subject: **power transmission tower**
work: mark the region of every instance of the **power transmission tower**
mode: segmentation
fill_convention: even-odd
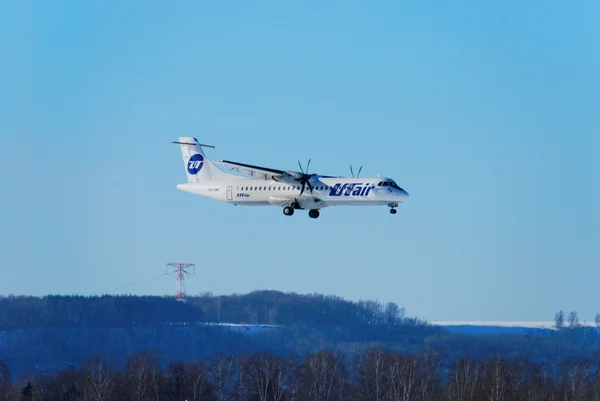
[[[195,274],[195,264],[191,263],[167,263],[166,271],[165,275],[169,273],[168,269],[171,267],[172,268],[171,273],[176,273],[176,293],[175,297],[178,301],[185,302],[185,275],[188,274]],[[189,266],[193,268],[191,273],[188,270]]]

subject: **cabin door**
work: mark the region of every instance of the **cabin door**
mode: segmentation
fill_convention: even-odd
[[[228,200],[232,200],[233,199],[232,192],[232,186],[228,186],[227,189],[227,198]]]

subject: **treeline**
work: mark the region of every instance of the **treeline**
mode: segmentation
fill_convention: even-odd
[[[351,359],[328,351],[310,353],[302,357],[283,357],[266,352],[232,355],[220,354],[208,360],[172,363],[162,370],[151,353],[141,352],[128,359],[124,370],[116,370],[101,356],[93,357],[80,369],[71,368],[49,376],[31,375],[12,380],[7,366],[0,362],[0,400],[73,400],[156,400],[223,401],[227,400],[270,401],[320,401],[333,400],[359,401],[366,400],[389,401],[404,400],[408,401],[553,400],[573,401],[578,400],[600,401],[600,357],[566,361],[557,368],[536,365],[523,358],[507,359],[500,356],[477,359],[465,355],[445,368],[443,362],[444,356],[430,351],[414,354],[402,354],[379,348],[371,348]]]
[[[271,325],[328,325],[354,327],[359,326],[379,326],[422,325],[426,323],[405,315],[405,310],[394,303],[383,304],[375,301],[350,302],[338,297],[315,294],[304,295],[274,291],[258,291],[242,295],[214,296],[208,294],[188,298],[186,303],[178,302],[171,297],[147,296],[67,296],[53,295],[41,297],[19,296],[0,297],[0,330],[55,328],[107,328],[141,326],[155,326],[168,323],[218,322]]]
[[[153,296],[70,296],[51,295],[42,297],[22,296],[0,296],[0,330],[59,328],[103,328],[145,326],[155,326],[168,322],[197,322],[202,320],[202,314],[199,309],[189,304],[178,302],[174,298]]]
[[[198,307],[202,312],[205,320],[213,322],[241,322],[251,324],[288,325],[316,325],[325,324],[332,325],[360,323],[376,326],[395,325],[410,325],[425,324],[425,322],[415,318],[406,317],[406,310],[393,302],[383,303],[371,300],[354,302],[348,301],[340,297],[331,295],[285,293],[277,291],[269,291],[263,290],[241,295],[214,296],[209,293],[200,296],[187,298],[190,304]]]

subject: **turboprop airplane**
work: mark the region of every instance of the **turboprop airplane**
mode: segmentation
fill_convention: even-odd
[[[389,178],[358,178],[361,168],[355,178],[351,167],[352,177],[336,177],[308,173],[309,161],[305,171],[298,162],[301,171],[286,171],[223,160],[213,161],[207,158],[202,148],[214,148],[214,146],[201,144],[194,137],[179,137],[177,141],[170,142],[180,146],[187,177],[187,183],[177,185],[177,189],[190,193],[237,205],[258,206],[277,206],[282,208],[285,216],[292,216],[295,210],[307,210],[310,218],[319,218],[321,208],[333,206],[356,206],[379,205],[390,207],[390,213],[396,214],[396,207],[402,202],[408,200],[408,193]],[[229,169],[234,172],[250,176],[244,177],[224,171],[217,166]]]

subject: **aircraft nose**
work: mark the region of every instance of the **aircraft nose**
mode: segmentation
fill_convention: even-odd
[[[404,200],[408,199],[409,195],[404,189],[401,189],[399,194],[399,198],[400,197]]]

